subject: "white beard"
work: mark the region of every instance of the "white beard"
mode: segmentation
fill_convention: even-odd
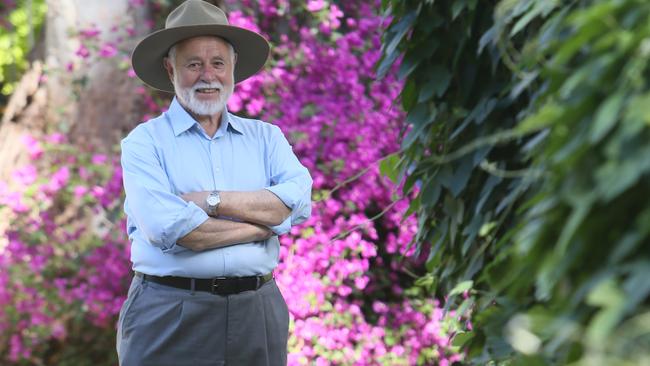
[[[195,114],[200,116],[215,115],[223,111],[231,95],[233,94],[234,84],[229,88],[226,91],[223,84],[217,81],[210,83],[206,83],[201,81],[197,82],[194,86],[186,88],[181,87],[178,78],[178,73],[174,72],[173,80],[174,88],[177,97],[183,106]],[[209,101],[201,101],[196,98],[196,90],[203,88],[212,88],[219,89],[219,100],[215,102]]]

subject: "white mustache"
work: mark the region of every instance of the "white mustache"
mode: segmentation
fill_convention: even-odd
[[[224,88],[223,84],[217,81],[209,83],[203,82],[198,82],[192,87],[192,91],[196,91],[199,89],[217,89],[221,92]]]

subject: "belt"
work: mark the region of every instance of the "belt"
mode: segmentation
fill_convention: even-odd
[[[265,283],[273,279],[273,272],[262,276],[234,277],[219,277],[207,279],[197,279],[184,277],[166,276],[154,276],[136,272],[136,276],[143,278],[144,281],[151,281],[163,285],[183,289],[195,291],[203,291],[221,295],[227,295],[239,293],[245,291],[251,291],[259,289]]]

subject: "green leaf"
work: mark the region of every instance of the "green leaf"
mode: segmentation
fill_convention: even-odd
[[[414,10],[407,14],[395,24],[390,27],[388,32],[391,34],[390,40],[389,40],[384,52],[387,54],[392,54],[396,49],[402,39],[411,28],[418,14],[418,11]]]
[[[550,102],[541,107],[541,108],[538,112],[524,119],[516,128],[519,132],[528,133],[542,129],[552,125],[556,123],[564,111],[564,108],[556,103]]]
[[[457,0],[452,3],[452,20],[455,20],[461,12],[467,5],[467,1],[465,0]]]
[[[461,347],[461,348],[469,341],[475,337],[475,333],[473,332],[458,332],[454,337],[452,340],[452,345],[456,347]]]
[[[399,68],[397,76],[400,81],[407,77],[418,67],[420,60],[418,60],[414,57],[408,57],[409,55],[407,54],[402,61]]]
[[[587,303],[594,306],[600,307],[601,309],[590,322],[586,334],[589,345],[602,347],[611,334],[613,329],[621,319],[624,312],[625,296],[613,280],[607,280],[602,282],[590,292],[587,298]]]
[[[597,192],[600,196],[599,199],[606,202],[614,198],[636,183],[642,175],[646,174],[650,168],[650,159],[646,158],[650,155],[650,145],[639,147],[633,150],[626,146],[627,150],[624,159],[618,158],[608,160],[597,169],[596,174],[598,187]]]
[[[433,96],[435,91],[436,85],[436,80],[432,79],[428,79],[424,84],[421,88],[421,89],[418,100],[419,103],[427,101]]]
[[[444,67],[440,65],[435,65],[430,68],[430,72],[434,85],[433,87],[435,91],[437,96],[442,96],[448,88],[451,78],[451,73]]]
[[[377,68],[377,78],[382,79],[388,72],[395,61],[400,55],[400,52],[395,51],[389,54],[383,54]]]
[[[435,109],[431,107],[431,104],[427,103],[418,103],[414,108],[410,109],[406,119],[407,122],[415,126],[427,125],[433,122],[437,114]]]
[[[388,177],[393,183],[398,184],[399,182],[399,178],[400,174],[399,165],[402,159],[398,153],[393,153],[380,160],[379,165],[380,173],[383,175]]]
[[[612,2],[607,2],[587,7],[585,11],[575,13],[569,20],[575,31],[572,37],[565,39],[556,51],[551,64],[558,66],[565,65],[575,55],[577,51],[589,44],[593,38],[609,30],[609,25],[601,20],[608,17],[611,12],[615,11],[614,7],[617,6]]]
[[[416,83],[412,80],[408,80],[402,91],[401,95],[402,105],[405,111],[410,111],[415,104],[417,99],[417,92],[418,94]]]
[[[475,215],[469,225],[466,226],[463,231],[463,234],[466,238],[461,249],[461,253],[463,256],[467,255],[468,251],[472,245],[472,244],[476,244],[476,240],[475,240],[481,229],[483,221],[481,215]]]
[[[462,294],[466,291],[468,291],[473,288],[474,283],[472,280],[468,280],[459,283],[451,290],[448,296],[450,297]]]
[[[510,93],[510,98],[514,99],[518,97],[521,93],[529,87],[531,83],[537,79],[539,75],[539,71],[534,71],[532,72],[526,72],[522,73],[520,77],[521,79],[518,83],[513,86]]]
[[[624,93],[620,92],[607,98],[605,102],[600,106],[596,114],[591,132],[590,139],[591,143],[597,143],[613,128],[618,120],[626,97]]]
[[[573,197],[577,202],[566,222],[563,227],[555,249],[555,253],[561,256],[565,253],[571,241],[579,227],[583,224],[590,210],[593,203],[593,195],[588,195],[583,197]]]
[[[434,53],[440,44],[439,40],[429,36],[427,39],[421,42],[414,48],[407,51],[398,71],[398,79],[403,79],[411,74],[417,68],[419,73],[411,77],[420,83],[421,75],[428,78],[429,71],[426,67],[426,62]]]
[[[416,141],[420,138],[425,128],[425,125],[420,125],[413,128],[409,131],[408,131],[401,144],[401,149],[404,150],[409,148],[413,146]]]
[[[631,267],[629,277],[625,280],[623,288],[624,288],[626,295],[626,309],[634,309],[638,307],[640,303],[647,299],[650,292],[650,281],[647,280],[650,278],[650,261],[636,263]]]
[[[524,14],[515,24],[512,29],[510,33],[510,37],[514,36],[518,33],[537,17],[541,15],[542,16],[546,16],[551,10],[559,5],[560,1],[542,1],[536,3],[534,7],[529,11]]]
[[[454,197],[458,197],[458,196],[465,188],[470,178],[474,168],[474,165],[471,157],[467,157],[462,160],[454,173],[453,177],[451,181],[450,191]]]
[[[423,206],[428,207],[433,207],[438,201],[441,192],[441,188],[438,183],[433,181],[433,179],[429,179],[422,187],[421,196],[421,202]]]
[[[496,28],[494,26],[491,28],[483,34],[480,40],[478,49],[477,54],[481,54],[486,45],[491,44],[489,43],[494,44],[496,41],[497,36],[498,36]]]

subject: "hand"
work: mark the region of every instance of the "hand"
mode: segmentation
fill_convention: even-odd
[[[255,225],[259,230],[259,235],[256,241],[261,241],[269,239],[270,237],[274,235],[274,233],[268,227],[260,225]]]

